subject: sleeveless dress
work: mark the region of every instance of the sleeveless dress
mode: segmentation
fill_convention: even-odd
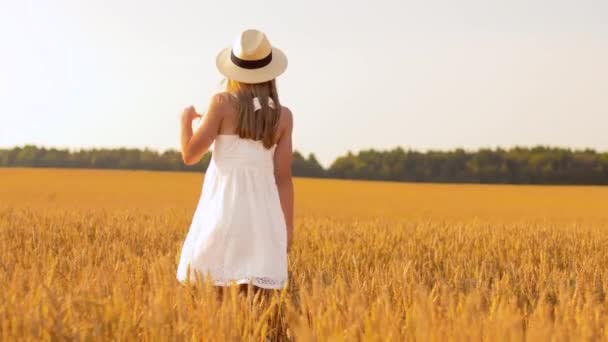
[[[237,135],[219,134],[215,140],[210,163],[205,174],[201,194],[188,232],[183,244],[177,272],[177,279],[184,285],[190,266],[190,280],[193,284],[199,276],[203,280],[209,275],[216,286],[229,286],[232,280],[239,284],[251,283],[261,288],[278,289],[285,287],[287,280],[287,242],[286,225],[274,176],[273,157],[276,144],[269,149],[265,148],[261,141],[241,138]]]

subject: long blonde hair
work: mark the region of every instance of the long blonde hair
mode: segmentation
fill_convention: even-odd
[[[276,83],[275,79],[262,83],[251,84],[239,82],[231,79],[226,80],[226,91],[235,95],[236,99],[236,106],[238,113],[236,123],[236,132],[239,137],[257,140],[261,140],[266,148],[271,148],[274,144],[274,138],[277,125],[280,117],[281,107],[277,91]],[[261,106],[261,109],[254,111],[253,97],[257,97]],[[271,107],[269,98],[275,103]]]

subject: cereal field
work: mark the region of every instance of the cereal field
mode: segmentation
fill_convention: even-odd
[[[201,190],[203,174],[163,172],[0,168],[0,340],[99,340],[310,341],[551,340],[608,340],[608,187],[576,187],[413,184],[305,179],[295,179],[295,227],[293,248],[289,256],[289,286],[269,299],[247,298],[234,291],[219,299],[210,287],[182,287],[174,278],[180,250]]]

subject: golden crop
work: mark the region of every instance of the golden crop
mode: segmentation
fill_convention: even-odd
[[[0,169],[0,340],[146,340],[265,341],[265,335],[272,339],[305,341],[504,340],[607,340],[608,332],[608,187],[577,187],[414,184],[296,179],[296,223],[293,248],[289,256],[290,283],[285,290],[263,300],[245,298],[232,290],[221,301],[209,287],[184,287],[175,280],[176,263],[202,186],[203,173],[35,169]]]

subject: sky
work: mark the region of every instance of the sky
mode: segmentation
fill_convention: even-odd
[[[132,147],[162,150],[179,148],[179,117],[183,108],[192,104],[203,114],[211,95],[219,90],[222,77],[214,66],[217,52],[231,44],[240,31],[253,27],[264,31],[272,43],[288,55],[289,67],[277,80],[281,102],[292,110],[294,117],[293,147],[305,154],[312,153],[327,167],[337,156],[369,148],[388,149],[399,146],[418,150],[545,145],[608,151],[608,0],[414,1],[399,0],[353,1],[218,1],[186,0],[178,1],[88,0],[20,1],[0,0],[0,147],[33,144],[59,148]]]

